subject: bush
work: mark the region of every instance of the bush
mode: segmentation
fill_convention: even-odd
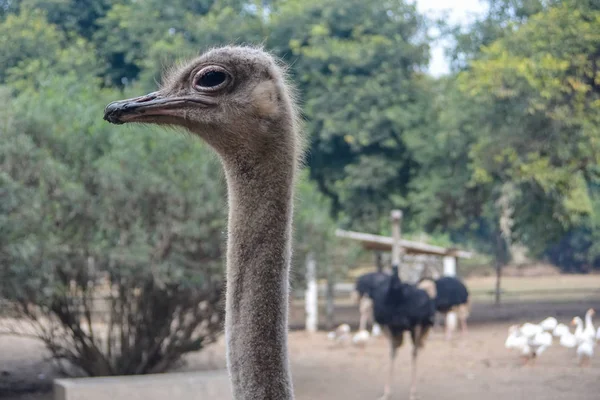
[[[42,77],[34,89],[22,91],[14,100],[5,93],[2,102],[8,106],[0,112],[0,232],[0,297],[13,303],[22,321],[29,323],[54,357],[90,376],[162,372],[175,365],[186,352],[199,350],[215,340],[222,330],[222,248],[226,217],[222,174],[219,165],[200,142],[174,133],[135,127],[113,128],[101,119],[104,105],[124,94],[98,89],[97,82],[67,75],[59,78]]]

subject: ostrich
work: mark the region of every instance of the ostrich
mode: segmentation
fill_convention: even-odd
[[[390,349],[390,359],[387,380],[384,387],[384,392],[380,400],[390,399],[395,357],[398,349],[403,343],[404,332],[409,331],[413,343],[410,394],[411,399],[416,398],[416,382],[418,350],[423,347],[428,333],[432,325],[435,312],[434,303],[427,293],[413,285],[401,282],[398,269],[400,257],[399,236],[400,238],[399,223],[402,213],[396,210],[392,214],[392,223],[394,242],[392,250],[392,274],[378,273],[372,273],[363,275],[357,279],[356,290],[372,300],[374,320],[383,328],[384,335],[388,338]]]
[[[451,334],[455,327],[455,320],[450,318],[453,312],[457,315],[461,325],[461,331],[464,335],[467,331],[467,320],[470,310],[469,293],[465,285],[458,279],[454,277],[447,276],[435,280],[428,278],[421,279],[417,286],[427,292],[434,301],[436,310],[441,313],[446,317],[446,325],[445,327],[447,340],[451,339]]]
[[[291,90],[286,81],[284,69],[271,55],[258,48],[228,46],[210,50],[194,60],[168,73],[158,91],[140,97],[113,102],[106,106],[104,119],[115,124],[138,122],[182,127],[207,142],[217,153],[223,165],[227,182],[229,207],[228,226],[226,315],[225,328],[227,360],[233,395],[236,400],[290,400],[294,398],[287,346],[288,295],[294,183],[303,147],[298,124],[298,115]]]
[[[419,349],[423,346],[429,330],[433,323],[433,317],[435,312],[434,303],[426,292],[414,286],[400,281],[398,274],[398,266],[394,264],[391,275],[382,274],[376,279],[363,279],[365,293],[373,302],[374,321],[381,325],[384,335],[388,338],[390,346],[390,362],[388,378],[384,388],[384,393],[381,399],[388,399],[391,394],[391,383],[393,376],[393,367],[397,350],[403,343],[404,331],[410,332],[413,345],[411,382],[410,393],[413,399],[416,394],[416,375],[417,369],[416,362]]]
[[[359,326],[359,332],[366,331],[368,319],[371,319],[373,323],[373,331],[376,331],[378,326],[373,317],[373,304],[372,300],[368,295],[368,289],[374,287],[377,285],[388,280],[390,276],[388,273],[380,272],[376,272],[364,274],[358,277],[355,284],[355,290],[353,293],[353,298],[357,299],[359,304],[360,319]]]

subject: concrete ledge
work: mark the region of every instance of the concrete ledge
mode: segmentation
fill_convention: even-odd
[[[191,399],[232,400],[232,397],[228,375],[226,370],[217,370],[217,371],[159,374],[135,376],[127,376],[88,378],[60,379],[54,381],[54,400],[183,400]]]

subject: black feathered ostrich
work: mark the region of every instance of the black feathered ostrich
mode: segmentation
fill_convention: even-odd
[[[373,314],[373,302],[369,294],[371,290],[381,284],[389,281],[391,274],[384,272],[374,272],[361,275],[356,279],[355,290],[353,294],[359,305],[360,318],[359,327],[359,331],[363,331],[367,329],[367,323],[370,318],[374,326],[376,323]]]
[[[449,340],[455,327],[455,323],[449,319],[450,313],[455,313],[458,317],[463,335],[467,332],[467,321],[470,311],[469,294],[468,290],[461,280],[455,277],[447,276],[435,280],[431,278],[424,278],[420,280],[417,286],[427,292],[434,301],[436,310],[445,316],[445,325],[446,339]]]
[[[399,224],[402,213],[395,210],[392,214],[394,244],[392,250],[392,275],[377,272],[364,275],[358,278],[356,289],[360,296],[366,295],[372,300],[374,319],[381,327],[390,344],[390,358],[389,373],[381,400],[386,400],[390,398],[393,375],[394,362],[397,350],[403,343],[404,332],[409,331],[413,343],[410,394],[411,399],[416,398],[417,351],[423,347],[427,335],[432,325],[435,312],[434,302],[426,292],[412,285],[401,282],[398,272],[400,253],[399,239],[400,235]]]

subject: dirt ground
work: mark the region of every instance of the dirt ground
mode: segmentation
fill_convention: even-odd
[[[504,349],[503,343],[506,336],[508,323],[473,326],[467,338],[457,338],[450,343],[443,340],[441,332],[433,333],[419,359],[419,392],[421,400],[442,400],[449,399],[474,400],[527,399],[578,400],[597,399],[600,391],[600,362],[597,358],[590,368],[578,368],[573,351],[555,345],[542,355],[535,366],[520,366],[517,355]],[[290,345],[295,388],[298,400],[338,399],[343,400],[374,400],[380,395],[386,371],[388,350],[384,338],[375,338],[363,349],[350,346],[333,347],[322,331],[312,336],[302,332],[291,332]],[[9,400],[51,400],[51,392],[11,394],[7,388],[24,388],[29,382],[48,389],[53,376],[51,368],[43,361],[44,351],[38,344],[28,339],[0,336],[0,397]],[[184,371],[224,368],[224,346],[221,341],[201,353],[189,355]],[[394,384],[394,399],[406,399],[409,375],[409,346],[404,346],[396,361],[396,380]]]

